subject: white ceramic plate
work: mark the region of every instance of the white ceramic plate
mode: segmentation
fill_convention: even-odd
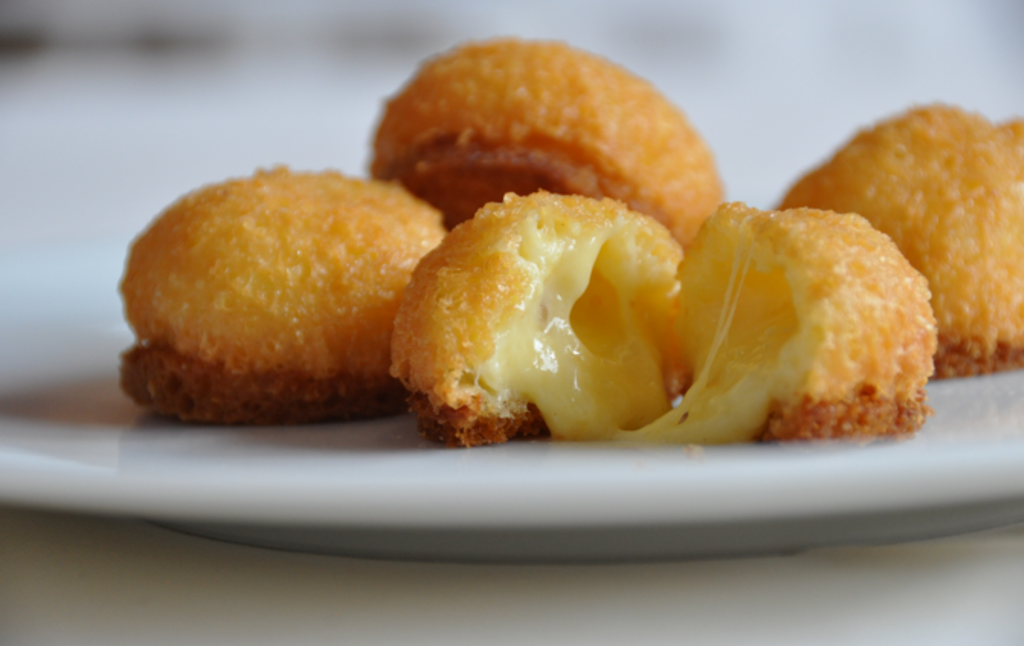
[[[682,447],[561,444],[537,441],[468,450],[447,450],[419,439],[408,416],[366,423],[242,429],[184,425],[145,414],[121,396],[117,386],[118,353],[130,343],[116,291],[124,250],[120,245],[17,253],[0,261],[0,501],[67,510],[136,516],[203,535],[276,547],[367,556],[428,559],[561,561],[685,557],[791,551],[826,545],[889,542],[938,536],[1024,521],[1024,372],[934,384],[929,391],[936,414],[914,440],[857,445],[840,443],[732,446],[695,450]]]

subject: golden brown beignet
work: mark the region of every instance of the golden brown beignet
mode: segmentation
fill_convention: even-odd
[[[401,295],[417,262],[445,236],[440,213],[406,193],[399,185],[345,178],[336,172],[295,173],[279,168],[196,190],[173,204],[133,243],[121,287],[127,318],[137,337],[137,345],[122,356],[122,387],[134,400],[163,414],[200,422],[261,424],[306,422],[329,418],[360,418],[404,411],[404,388],[389,375],[391,329]]]
[[[982,117],[950,106],[920,107],[859,133],[830,160],[795,184],[783,201],[782,208],[803,206],[859,213],[891,237],[909,260],[929,280],[939,337],[934,371],[938,378],[982,374],[1024,366],[1024,137],[1024,121],[1016,120],[997,126]]]
[[[721,201],[722,190],[711,152],[683,114],[649,84],[608,61],[560,43],[501,39],[467,44],[426,62],[413,79],[388,104],[376,135],[371,173],[378,178],[399,180],[411,191],[445,212],[449,228],[470,217],[485,203],[500,201],[507,191],[525,195],[540,189],[558,193],[613,198],[664,223],[684,246],[690,242],[702,222]]]

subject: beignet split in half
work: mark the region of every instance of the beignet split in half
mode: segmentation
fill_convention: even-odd
[[[662,226],[613,202],[538,193],[524,198],[511,195],[455,229],[416,269],[396,320],[392,371],[409,389],[422,434],[454,446],[501,442],[515,436],[549,433],[556,439],[718,443],[756,440],[894,435],[915,432],[927,415],[924,386],[931,373],[936,336],[926,283],[889,240],[858,216],[807,210],[763,212],[737,204],[723,205],[704,225],[686,259]],[[681,405],[671,410],[670,400],[686,389]]]

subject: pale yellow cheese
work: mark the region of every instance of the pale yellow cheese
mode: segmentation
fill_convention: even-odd
[[[542,210],[518,224],[517,232],[521,238],[517,253],[532,275],[533,288],[520,306],[518,315],[503,329],[491,357],[473,371],[476,384],[500,402],[523,397],[539,408],[554,438],[576,440],[609,438],[623,429],[637,429],[658,417],[671,408],[664,390],[659,346],[643,322],[643,297],[635,237],[638,221],[621,217],[610,227],[589,227],[568,218],[546,215]]]
[[[784,269],[764,259],[759,263],[754,260],[754,243],[749,232],[742,229],[735,249],[727,275],[719,267],[718,276],[728,275],[727,285],[710,279],[698,269],[688,285],[684,270],[684,295],[689,296],[679,328],[690,349],[690,358],[697,369],[697,377],[680,405],[654,422],[636,431],[617,434],[616,439],[624,440],[703,444],[715,444],[750,441],[761,432],[769,413],[769,406],[776,397],[787,394],[798,385],[802,372],[798,365],[780,366],[779,358],[787,346],[795,343],[799,322]],[[694,286],[694,279],[705,283]]]

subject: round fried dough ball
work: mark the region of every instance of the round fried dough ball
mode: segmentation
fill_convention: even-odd
[[[894,240],[910,262],[928,278],[940,334],[935,363],[937,378],[982,374],[1024,366],[1024,135],[1024,121],[1017,120],[997,127],[984,118],[952,107],[934,106],[915,109],[854,136],[832,159],[800,180],[783,200],[782,207],[806,206],[859,213]]]
[[[669,410],[669,399],[680,391],[681,377],[672,344],[678,287],[676,272],[683,250],[662,225],[613,201],[538,192],[525,198],[509,194],[502,203],[489,203],[473,219],[460,224],[417,266],[398,313],[392,345],[392,372],[409,388],[422,435],[457,447],[502,442],[514,436],[550,433],[554,438],[575,439],[584,434],[638,428]]]
[[[701,223],[721,201],[722,189],[711,152],[683,114],[651,85],[606,60],[559,43],[502,39],[467,44],[426,62],[404,89],[388,103],[376,136],[372,173],[376,178],[400,180],[408,189],[445,212],[448,228],[474,215],[486,202],[499,201],[506,192],[528,194],[540,189],[558,193],[613,198],[664,223],[684,246],[691,241]]]
[[[336,172],[295,173],[279,168],[196,190],[166,209],[133,244],[121,287],[128,319],[138,343],[122,356],[122,387],[134,400],[163,414],[201,422],[266,424],[307,422],[327,418],[358,418],[404,411],[404,388],[389,375],[391,329],[401,295],[418,260],[445,236],[440,213],[406,193],[400,186],[345,178]]]
[[[926,281],[899,252],[895,245],[860,216],[802,209],[765,213],[738,203],[723,205],[705,224],[680,269],[681,307],[677,328],[683,362],[691,368],[694,381],[680,406],[657,422],[634,433],[619,434],[621,439],[710,444],[745,441],[866,437],[914,433],[923,423],[927,412],[924,387],[931,373],[936,334]]]

